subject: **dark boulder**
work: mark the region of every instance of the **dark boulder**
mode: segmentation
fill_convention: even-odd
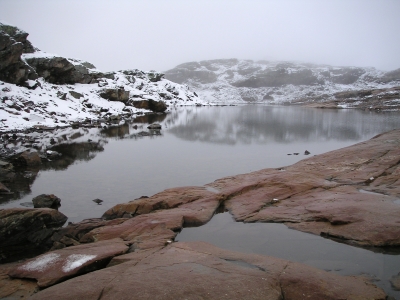
[[[34,166],[38,166],[42,164],[41,159],[38,153],[36,152],[32,152],[26,151],[22,153],[15,158],[14,159],[14,164],[18,166],[27,166],[29,167]]]
[[[103,90],[100,94],[101,97],[108,100],[112,101],[116,101],[127,102],[129,99],[129,91],[127,91],[123,88],[125,87],[120,87],[116,88],[108,88]]]
[[[36,208],[46,208],[59,209],[57,208],[61,206],[61,199],[56,196],[53,194],[41,194],[41,195],[34,197],[32,200],[35,209]]]
[[[71,59],[67,59],[63,57],[36,57],[26,57],[25,59],[28,64],[34,68],[39,76],[44,78],[48,82],[56,84],[73,84],[78,83],[87,84],[95,82],[97,78],[103,77],[103,74],[99,72],[94,72],[90,70],[94,66],[90,64],[85,62],[75,61]]]
[[[27,38],[29,34],[26,32],[14,26],[4,24],[0,23],[0,31],[2,31],[9,35],[12,38],[17,42],[23,44],[23,53],[33,53],[38,49],[35,49],[31,43]]]
[[[24,51],[24,44],[20,42],[15,41],[12,37],[2,30],[0,25],[0,80],[11,83],[16,84],[23,84],[29,79],[37,79],[37,75],[33,69],[23,61],[21,60],[21,56]]]
[[[66,216],[56,210],[45,208],[37,209],[15,208],[9,209],[0,209],[0,263],[19,259],[25,257],[30,257],[46,251],[51,248],[53,241],[50,239],[53,234],[55,229],[62,226],[67,220]]]
[[[160,130],[162,128],[161,124],[155,123],[150,125],[146,128],[150,129],[155,130]]]
[[[147,100],[143,99],[139,101],[131,101],[132,106],[139,108],[152,110],[154,112],[164,112],[167,108],[167,106],[165,102],[161,101],[157,101],[150,99]]]

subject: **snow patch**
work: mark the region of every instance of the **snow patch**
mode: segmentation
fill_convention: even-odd
[[[25,264],[20,267],[22,270],[33,271],[38,271],[40,272],[45,270],[48,268],[57,261],[59,260],[60,255],[55,253],[51,253],[39,257],[34,260],[29,262]]]
[[[65,272],[69,272],[81,266],[85,263],[95,258],[97,256],[95,255],[73,254],[71,255],[66,258],[66,263],[63,265],[62,270]]]

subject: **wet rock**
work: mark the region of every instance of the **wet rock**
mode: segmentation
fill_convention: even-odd
[[[104,201],[100,199],[93,199],[95,200],[91,200],[99,205],[102,205],[100,204]]]
[[[27,298],[31,295],[39,291],[39,288],[36,283],[31,280],[17,279],[12,279],[8,276],[8,272],[18,264],[15,263],[10,263],[6,264],[0,264],[0,299],[23,299]]]
[[[304,155],[308,155],[311,154],[308,150],[305,150]]]
[[[127,244],[120,239],[116,239],[92,244],[75,246],[49,252],[27,261],[9,271],[8,275],[14,278],[25,278],[36,279],[39,287],[47,287],[72,277],[97,270],[105,267],[114,256],[124,254],[128,249]]]
[[[41,253],[51,248],[53,242],[50,239],[55,229],[62,226],[66,222],[67,217],[56,210],[45,208],[38,209],[16,208],[10,209],[0,209],[0,262],[5,262],[15,260],[24,257],[30,257],[36,254]]]
[[[360,278],[341,276],[296,263],[261,255],[245,254],[223,250],[203,242],[193,242],[191,243],[174,243],[160,250],[156,248],[143,251],[138,251],[120,256],[118,260],[124,259],[123,263],[75,278],[46,289],[32,296],[32,299],[53,299],[62,295],[64,299],[173,299],[296,299],[385,299],[385,294],[382,290]]]
[[[400,291],[400,273],[397,275],[392,277],[390,281],[393,289],[397,291]]]
[[[56,196],[53,194],[42,194],[33,198],[32,201],[35,209],[36,208],[50,208],[58,210],[58,209],[61,205],[61,199]]]
[[[148,129],[159,130],[162,128],[161,124],[155,123],[153,124],[152,124],[147,127]]]
[[[38,153],[33,151],[32,152],[28,151],[26,151],[21,154],[17,156],[14,160],[14,164],[20,166],[27,166],[29,167],[34,166],[38,166],[42,164],[41,158],[40,157]]]
[[[152,110],[154,112],[164,112],[167,108],[167,106],[165,102],[163,101],[157,101],[150,99],[147,100],[133,101],[130,102],[133,107]]]
[[[252,222],[281,222],[292,228],[361,246],[400,246],[400,228],[398,224],[398,217],[400,213],[400,206],[395,203],[400,195],[400,187],[398,183],[400,148],[400,130],[394,130],[353,146],[312,157],[285,168],[285,172],[275,169],[265,169],[257,172],[225,178],[216,181],[210,185],[220,190],[226,200],[224,204],[237,221]],[[280,199],[279,203],[269,203],[272,198]],[[376,192],[366,194],[363,190]]]

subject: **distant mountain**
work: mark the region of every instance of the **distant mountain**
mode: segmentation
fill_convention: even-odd
[[[357,101],[385,98],[387,103],[380,102],[375,105],[381,109],[399,108],[400,69],[390,72],[384,72],[371,68],[349,67],[337,67],[326,65],[318,65],[307,63],[261,61],[230,59],[218,59],[185,63],[165,72],[165,77],[174,82],[188,85],[195,90],[201,98],[209,102],[216,102],[228,104],[237,103],[322,103],[345,107],[358,107]]]
[[[66,58],[43,52],[36,48],[27,40],[28,34],[16,27],[0,23],[0,131],[8,131],[16,129],[37,128],[51,128],[82,124],[86,126],[104,126],[108,124],[123,122],[123,120],[148,111],[162,112],[176,105],[199,105],[206,104],[198,96],[185,85],[178,84],[165,79],[163,74],[155,71],[145,72],[137,69],[103,73],[90,63],[74,59]]]

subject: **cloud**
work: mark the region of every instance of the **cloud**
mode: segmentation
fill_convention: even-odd
[[[165,70],[183,62],[207,59],[226,58],[285,60],[304,61],[337,65],[371,66],[385,70],[400,68],[400,40],[397,36],[400,20],[398,13],[400,9],[400,0],[323,0],[283,0],[279,1],[257,0],[201,0],[152,0],[146,1],[130,0],[65,1],[43,0],[32,1],[14,0],[2,0],[1,19],[20,27],[30,33],[30,39],[35,46],[45,51],[90,61],[99,68],[105,71],[131,68]]]

